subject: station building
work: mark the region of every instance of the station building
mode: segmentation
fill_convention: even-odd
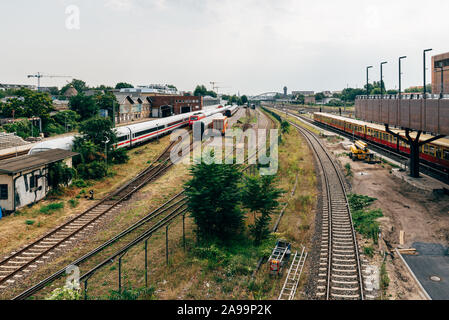
[[[77,153],[60,149],[53,149],[35,154],[22,156],[0,161],[0,205],[3,215],[15,212],[16,210],[28,205],[33,204],[45,198],[50,190],[48,181],[49,165],[55,163],[63,161],[67,166],[72,167],[72,159]]]
[[[443,71],[443,94],[449,94],[449,52],[438,55],[432,57],[432,94],[441,94],[441,77]]]

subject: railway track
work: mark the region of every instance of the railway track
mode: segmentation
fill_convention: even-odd
[[[0,260],[0,289],[4,289],[22,278],[27,274],[38,268],[38,264],[42,264],[53,256],[59,251],[66,247],[88,232],[105,218],[109,214],[118,211],[124,204],[134,193],[169,169],[173,164],[170,160],[170,152],[177,141],[174,141],[144,170],[133,179],[108,195],[90,208],[51,231],[35,241],[14,252]]]
[[[187,199],[183,191],[170,199],[156,209],[152,211],[129,227],[101,245],[93,250],[89,252],[70,264],[70,266],[76,266],[80,268],[80,271],[86,271],[82,278],[86,278],[88,275],[92,275],[102,267],[109,263],[113,262],[115,257],[125,249],[150,231],[154,232],[158,230],[163,226],[165,222],[170,221],[180,215],[185,214]],[[45,279],[16,296],[13,300],[24,300],[46,288],[50,284],[56,281],[66,274],[66,270],[68,266],[54,273]],[[110,251],[114,252],[111,257]],[[125,247],[122,243],[126,243]]]
[[[81,269],[89,268],[94,262],[95,266],[81,276],[80,281],[87,280],[103,267],[113,262],[115,258],[123,254],[132,247],[146,239],[180,215],[185,215],[187,211],[187,198],[184,191],[175,196],[159,207],[114,237],[70,264],[70,266],[77,266]],[[39,292],[65,275],[67,266],[53,274],[16,296],[13,300],[21,300],[26,299]],[[167,169],[173,164],[166,158],[170,155],[171,148],[175,142],[174,141],[154,163],[167,163],[162,171]],[[128,243],[119,249],[112,248],[112,246],[118,246],[125,242]],[[111,250],[115,250],[113,254],[104,259]],[[152,165],[142,173],[151,171]],[[96,264],[100,258],[100,263]],[[189,145],[192,149],[193,144]],[[132,239],[129,243],[129,239]]]
[[[402,152],[388,148],[377,143],[375,143],[367,139],[357,136],[357,140],[358,139],[362,140],[368,144],[371,149],[381,154],[401,163],[410,161],[409,155]],[[421,159],[420,162],[420,171],[440,181],[445,183],[449,183],[449,173],[444,171],[441,167]],[[294,114],[289,113],[289,115],[305,121],[309,123],[327,130],[334,132],[347,138],[352,140],[354,136],[346,132],[337,129],[330,126],[318,123],[312,120],[305,117],[293,115]]]
[[[335,161],[320,141],[312,132],[289,121],[306,139],[314,153],[322,173],[321,177],[323,189],[322,196],[322,228],[321,247],[318,276],[317,298],[329,300],[364,300],[364,294],[362,272],[357,241],[347,197],[345,183],[340,170],[335,163]]]

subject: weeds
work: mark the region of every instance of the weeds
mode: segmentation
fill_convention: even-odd
[[[364,254],[372,258],[374,254],[374,248],[371,246],[367,246],[369,247],[364,247],[363,250]]]
[[[79,204],[79,201],[76,199],[71,199],[68,201],[70,205],[72,208],[76,208]]]
[[[386,268],[386,262],[383,262],[380,272],[380,285],[382,292],[383,295],[386,295],[386,291],[389,286],[390,281]]]
[[[348,162],[345,166],[346,172],[346,176],[349,177],[353,176],[351,165]]]
[[[53,203],[46,206],[44,206],[40,208],[39,212],[44,214],[49,215],[53,214],[54,212],[64,208],[64,203],[62,202],[58,202],[60,203]]]
[[[131,301],[138,300],[141,298],[146,300],[150,300],[154,298],[154,296],[155,288],[152,286],[148,288],[142,288],[134,289],[130,286],[126,286],[121,292],[118,291],[110,290],[110,293],[107,299],[116,301],[119,300],[126,300]]]
[[[378,241],[378,236],[380,231],[379,224],[376,220],[378,218],[383,217],[382,210],[378,209],[369,210],[365,210],[365,208],[372,204],[376,199],[367,196],[352,194],[348,196],[348,198],[352,213],[353,220],[355,229],[361,234],[368,238],[373,239],[376,245]]]

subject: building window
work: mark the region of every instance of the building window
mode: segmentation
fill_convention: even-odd
[[[7,200],[8,198],[8,185],[4,184],[2,185],[0,185],[0,200]]]
[[[32,175],[30,178],[30,189],[32,190],[36,188],[37,188],[38,184],[38,176],[36,175]]]

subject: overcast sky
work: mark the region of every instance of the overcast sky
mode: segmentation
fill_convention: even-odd
[[[379,63],[384,60],[390,63],[384,67],[385,81],[388,88],[396,88],[398,81],[398,56],[408,55],[403,64],[404,87],[422,84],[422,49],[433,48],[435,54],[449,51],[448,27],[449,0],[378,0],[374,1],[356,0],[90,0],[1,0],[0,7],[0,83],[37,83],[32,79],[27,79],[27,74],[39,72],[57,75],[68,75],[85,81],[92,86],[103,84],[112,86],[121,81],[139,85],[158,83],[174,84],[181,90],[193,90],[196,84],[205,84],[210,88],[209,81],[220,81],[221,92],[254,94],[270,91],[281,91],[284,85],[290,90],[340,90],[348,85],[362,87],[365,82],[365,67],[370,64],[376,66],[371,72],[371,80],[379,80]],[[65,11],[71,4],[79,8],[79,29],[72,29],[77,18]],[[68,79],[42,79],[42,86],[64,85]],[[428,76],[430,80],[430,58]]]

